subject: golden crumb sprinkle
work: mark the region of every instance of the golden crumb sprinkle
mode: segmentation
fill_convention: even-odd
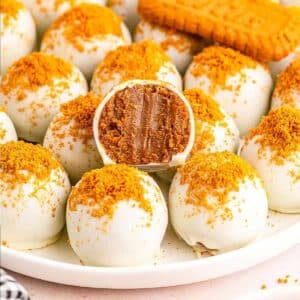
[[[267,289],[267,285],[266,284],[262,284],[261,287],[262,290]]]
[[[194,89],[189,89],[184,91],[184,95],[188,100],[192,107],[193,112],[196,120],[199,119],[213,125],[217,122],[224,120],[225,116],[224,115],[221,111],[221,109],[220,105],[209,96],[202,92],[203,91],[197,88],[192,88]]]
[[[86,144],[93,136],[93,120],[95,112],[102,99],[101,97],[97,96],[91,92],[86,95],[77,97],[73,100],[63,104],[60,107],[61,116],[56,118],[53,122],[52,129],[53,133],[56,137],[63,138],[67,135],[69,135],[76,139],[81,139]],[[68,132],[61,133],[61,128],[67,125],[71,124]]]
[[[68,202],[70,210],[76,211],[79,204],[92,207],[91,214],[94,217],[105,217],[113,218],[115,207],[120,201],[128,201],[133,200],[137,202],[140,208],[151,215],[152,213],[152,207],[150,202],[145,197],[145,190],[143,184],[142,185],[143,180],[142,176],[147,174],[132,167],[130,167],[124,164],[119,164],[115,165],[107,165],[100,169],[93,170],[85,174],[77,186],[72,189]]]
[[[255,69],[259,64],[257,61],[250,57],[243,54],[238,51],[233,49],[220,46],[212,46],[202,49],[204,50],[194,57],[191,72],[195,77],[206,75],[212,83],[211,87],[211,91],[214,92],[217,85],[224,89],[231,89],[232,87],[228,85],[227,80],[230,77],[240,73],[242,82],[246,80],[246,75],[243,73],[244,69]]]
[[[55,159],[53,157],[49,151],[40,145],[35,145],[21,141],[16,142],[9,142],[0,146],[0,179],[14,186],[17,183],[27,183],[31,176],[35,176],[38,180],[44,180],[48,178],[52,170],[56,169],[61,167],[60,163]]]
[[[206,148],[215,143],[215,138],[213,128],[217,124],[220,126],[228,127],[225,121],[225,115],[222,113],[220,105],[210,97],[205,94],[201,90],[197,88],[192,88],[194,89],[185,90],[184,95],[187,99],[191,105],[194,114],[195,122],[195,140],[193,148],[191,153],[193,154],[208,149]]]
[[[292,94],[296,93],[300,93],[300,58],[298,59],[297,59],[288,66],[279,76],[279,78],[277,82],[273,97],[279,98],[283,104],[288,104],[294,106],[296,106],[296,99],[295,95]]]
[[[208,222],[210,223],[214,221],[218,215],[224,220],[232,220],[233,215],[231,211],[227,206],[229,194],[233,192],[238,192],[240,188],[240,184],[248,180],[254,181],[258,176],[254,168],[240,157],[230,152],[224,152],[210,153],[206,154],[200,153],[196,153],[188,160],[184,166],[178,169],[181,176],[180,181],[181,185],[188,184],[187,195],[185,199],[186,204],[191,204],[196,208],[203,207],[214,214]],[[216,201],[211,201],[213,197]]]
[[[98,36],[101,36],[109,34],[114,35],[119,37],[123,37],[122,28],[122,19],[110,9],[96,4],[86,3],[74,7],[63,14],[62,16],[58,17],[45,33],[44,40],[51,40],[51,31],[63,28],[63,34],[66,40],[67,40],[80,52],[84,51],[84,48],[82,44],[82,40],[88,40]],[[51,48],[53,45],[49,45]]]
[[[246,145],[252,138],[256,137],[255,142],[256,144],[260,144],[261,148],[258,155],[264,155],[266,150],[271,150],[271,160],[279,165],[284,163],[284,159],[290,159],[291,154],[300,151],[300,109],[293,108],[289,106],[285,105],[271,111],[268,115],[264,117],[258,127],[251,130],[246,140]]]
[[[14,0],[1,0],[0,3],[0,12],[1,16],[3,13],[3,26],[9,26],[12,20],[16,20],[18,16],[19,12],[25,8],[23,4],[18,1]]]
[[[8,70],[2,79],[0,89],[3,94],[6,95],[15,90],[17,99],[22,101],[25,97],[27,91],[36,91],[37,89],[46,85],[50,87],[54,86],[56,79],[67,78],[72,75],[73,67],[71,64],[57,57],[39,52],[35,52],[16,61]],[[68,87],[67,82],[63,87],[67,89]]]
[[[116,50],[109,52],[103,61],[99,65],[96,71],[96,78],[100,78],[101,81],[106,82],[114,80],[116,74],[121,75],[121,81],[124,81],[136,79],[142,79],[153,80],[157,79],[157,74],[166,62],[170,62],[170,58],[165,54],[161,47],[151,40],[146,40],[141,42],[132,44],[127,46],[119,46]]]

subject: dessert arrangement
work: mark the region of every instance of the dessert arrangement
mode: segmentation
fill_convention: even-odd
[[[69,244],[84,266],[123,267],[149,264],[160,252],[167,229],[172,227],[177,236],[200,257],[213,256],[249,245],[261,236],[267,223],[269,210],[284,214],[300,214],[300,60],[298,47],[300,43],[300,11],[296,8],[286,7],[268,0],[221,1],[179,0],[102,1],[98,0],[2,0],[1,5],[0,162],[1,245],[5,247],[20,250],[33,250],[49,246],[59,240],[65,226]]]

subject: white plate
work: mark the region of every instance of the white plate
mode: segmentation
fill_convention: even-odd
[[[261,238],[249,245],[243,248],[214,256],[198,259],[190,247],[176,237],[173,231],[170,227],[163,242],[160,256],[155,258],[152,264],[143,266],[115,268],[83,266],[68,244],[66,231],[58,242],[46,248],[24,252],[2,247],[1,254],[1,263],[3,267],[22,274],[36,278],[58,283],[79,286],[99,288],[127,289],[163,287],[193,283],[220,277],[253,266],[277,255],[300,242],[300,214],[290,215],[270,212],[267,224]]]

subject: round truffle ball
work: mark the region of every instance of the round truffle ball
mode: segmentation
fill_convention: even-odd
[[[190,155],[197,153],[207,153],[227,151],[236,152],[239,142],[239,132],[233,119],[223,110],[219,104],[210,97],[206,95],[198,88],[184,90],[184,95],[189,102],[193,111],[195,123],[195,141]],[[175,167],[166,171],[157,172],[158,177],[170,183],[176,172]]]
[[[124,19],[124,21],[130,30],[132,32],[133,32],[140,18],[138,14],[137,8],[138,4],[138,0],[108,0],[108,6],[113,10],[119,15],[121,15]]]
[[[127,81],[113,88],[104,98],[96,110],[93,125],[94,136],[98,150],[105,165],[117,163],[122,163],[135,166],[142,170],[150,172],[160,171],[184,164],[193,146],[195,136],[194,119],[192,109],[186,99],[174,86],[160,81],[148,80],[134,80]]]
[[[0,71],[2,76],[6,72],[7,68],[20,58],[28,54],[32,51],[35,46],[36,40],[36,29],[34,21],[30,13],[23,4],[16,0],[1,0],[0,9],[0,18],[1,22],[0,26],[1,48],[1,66]]]
[[[172,182],[169,194],[169,207],[171,222],[178,235],[189,245],[194,247],[196,251],[200,252],[199,246],[203,246],[210,250],[219,251],[227,251],[242,247],[256,239],[262,232],[266,223],[268,208],[267,195],[263,187],[262,181],[253,168],[246,162],[238,156],[230,152],[220,152],[205,154],[195,154],[184,166],[179,169]]]
[[[239,132],[234,121],[222,108],[219,104],[210,97],[206,95],[198,88],[192,88],[194,89],[185,90],[184,94],[191,106],[193,111],[195,123],[195,140],[191,155],[201,152],[206,153],[228,151],[235,152],[237,149],[239,141]]]
[[[59,58],[42,53],[33,53],[20,59],[11,66],[6,74],[2,79],[0,87],[0,105],[6,106],[7,113],[14,123],[19,137],[28,141],[41,143],[43,139],[48,126],[55,114],[58,112],[60,104],[64,103],[73,99],[79,95],[87,94],[87,84],[85,79],[79,70],[71,64],[66,62]]]
[[[83,3],[93,3],[101,5],[105,5],[107,0],[21,0],[27,7],[31,12],[36,22],[39,36],[42,36],[46,30],[54,21],[57,17],[61,15],[68,10],[74,7]]]
[[[195,56],[185,75],[185,89],[198,87],[217,101],[234,119],[242,136],[248,133],[250,129],[256,126],[259,122],[261,118],[267,111],[269,107],[269,100],[273,85],[271,76],[267,66],[259,62],[232,49],[219,46],[212,46],[204,49],[202,52]]]
[[[300,58],[298,58],[287,67],[280,75],[276,84],[275,89],[272,96],[272,100],[271,107],[274,108],[286,104],[290,105],[294,107],[300,108]]]
[[[129,266],[149,263],[153,257],[159,253],[161,244],[168,222],[168,213],[163,195],[155,181],[148,175],[134,168],[122,165],[111,165],[86,173],[81,180],[73,189],[68,200],[66,217],[69,237],[72,248],[84,264],[96,266]]]
[[[44,139],[44,147],[50,150],[54,156],[60,160],[68,174],[73,184],[79,181],[83,174],[88,171],[96,168],[102,165],[102,161],[97,149],[93,134],[93,120],[95,111],[101,101],[101,98],[90,93],[88,95],[79,97],[67,103],[61,105],[59,112],[52,121],[49,126]]]
[[[66,202],[70,189],[70,184],[66,173],[58,161],[52,157],[51,153],[39,145],[35,145],[23,142],[10,142],[0,146],[0,188],[1,192],[0,203],[2,215],[1,220],[1,237],[2,245],[18,249],[25,250],[44,247],[56,241],[65,223],[65,208]]]
[[[4,111],[3,109],[2,111],[0,106],[0,144],[4,144],[11,141],[17,141],[17,135],[13,124],[11,120],[8,116]]]
[[[261,176],[268,192],[269,198],[269,207],[274,210],[286,213],[299,213],[300,211],[300,125],[300,110],[287,106],[283,106],[274,109],[264,118],[257,128],[253,129],[246,138],[245,142],[241,150],[241,156],[249,162],[258,172]]]
[[[184,73],[186,69],[191,62],[194,55],[201,51],[204,47],[208,45],[208,41],[196,36],[190,35],[186,33],[180,32],[172,28],[165,27],[153,24],[145,20],[141,20],[138,25],[136,29],[134,37],[134,41],[137,42],[148,39],[152,39],[161,46],[164,51],[168,54],[179,71],[180,73]]]
[[[98,63],[102,61],[106,54],[119,46],[127,44],[131,42],[131,38],[127,28],[122,22],[121,18],[108,8],[94,4],[82,4],[68,11],[54,21],[45,34],[41,44],[41,51],[59,56],[70,62],[74,63],[84,74],[89,80]]]
[[[91,84],[92,91],[99,95],[104,96],[115,86],[125,81],[138,79],[157,80],[163,81],[174,85],[178,90],[182,90],[182,80],[180,75],[173,64],[170,59],[158,45],[150,40],[148,40],[126,46],[120,47],[109,53],[99,65],[94,73]]]

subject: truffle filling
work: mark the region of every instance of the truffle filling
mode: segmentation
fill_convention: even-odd
[[[177,94],[165,87],[151,84],[147,85],[137,84],[119,91],[106,103],[101,114],[99,124],[99,138],[102,145],[105,149],[108,156],[117,163],[124,163],[133,165],[155,163],[167,163],[171,161],[173,155],[183,152],[188,143],[190,134],[190,118],[188,110],[184,102]]]

